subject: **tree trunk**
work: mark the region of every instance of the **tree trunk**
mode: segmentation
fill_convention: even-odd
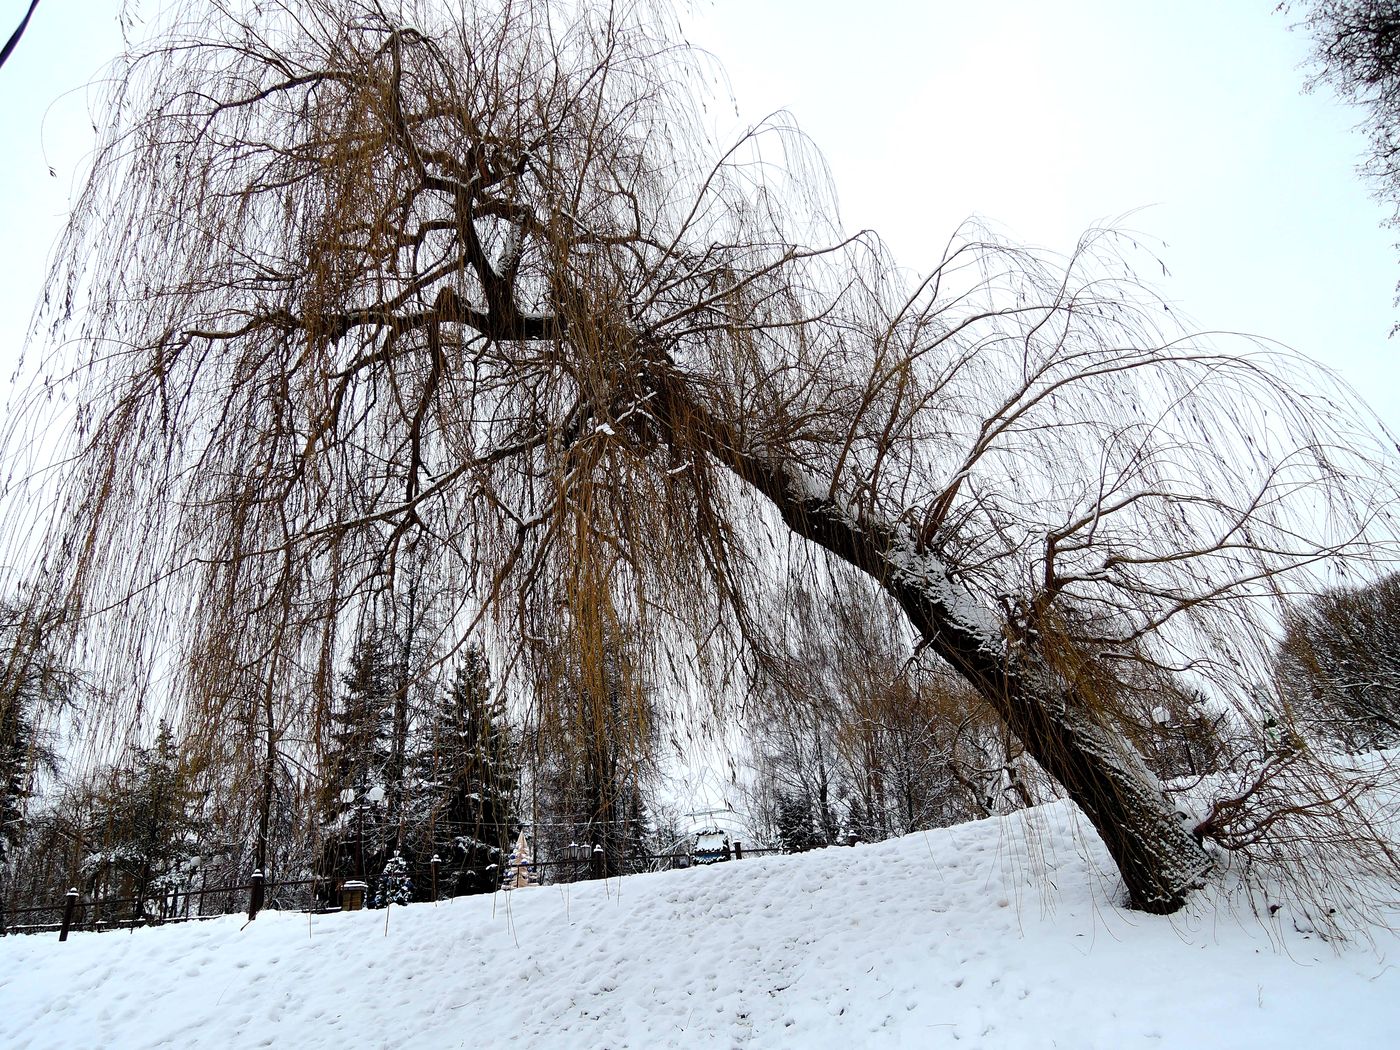
[[[1209,867],[1209,858],[1168,805],[1156,779],[1121,735],[1102,724],[1085,698],[1031,653],[1013,648],[1002,635],[999,621],[950,579],[946,567],[934,554],[919,550],[905,527],[857,518],[818,491],[794,465],[750,454],[733,429],[695,404],[684,380],[670,366],[659,366],[650,375],[657,391],[656,418],[679,444],[700,447],[772,502],[793,532],[817,544],[877,581],[900,605],[926,644],[977,689],[1046,771],[1056,779],[1093,824],[1117,864],[1134,908],[1162,915],[1178,910]]]
[[[276,738],[274,726],[274,716],[271,693],[264,692],[265,750],[261,779],[258,815],[258,828],[255,843],[254,870],[264,873],[264,885],[269,875],[268,862],[268,849],[270,833],[270,817],[274,796],[276,760]]]

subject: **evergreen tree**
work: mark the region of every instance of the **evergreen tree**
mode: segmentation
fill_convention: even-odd
[[[41,709],[55,707],[70,698],[74,688],[73,676],[62,669],[45,643],[44,632],[9,603],[0,603],[0,888],[5,884],[12,852],[20,836],[22,822],[37,770],[42,768],[57,769],[56,756],[37,731],[35,720]]]
[[[516,813],[520,769],[503,699],[492,694],[489,663],[480,648],[469,648],[465,654],[452,683],[435,710],[411,763],[415,799],[411,806],[415,842],[422,843],[414,860],[420,895],[432,892],[424,875],[432,855],[440,857],[436,888],[439,896],[489,892],[498,888],[520,825]]]
[[[409,873],[409,864],[399,852],[395,852],[385,864],[378,878],[372,906],[378,908],[386,907],[391,904],[406,905],[413,899],[413,881]]]
[[[871,811],[863,801],[860,795],[852,795],[849,802],[844,831],[847,836],[853,836],[861,842],[878,842],[885,837],[883,823]]]
[[[651,861],[654,838],[647,806],[639,785],[634,782],[631,786],[622,834],[623,847],[622,872],[629,874],[647,871]]]
[[[390,786],[386,782],[390,764],[396,701],[402,688],[403,671],[392,636],[384,632],[371,632],[360,640],[353,651],[342,694],[331,715],[328,747],[323,758],[320,806],[323,831],[322,874],[335,878],[355,878],[366,882],[383,868],[393,851],[398,830],[387,803]]]
[[[32,726],[24,705],[16,698],[0,698],[0,874],[8,870],[12,850],[20,837],[22,821],[32,782],[31,772]]]
[[[828,845],[828,840],[818,829],[812,799],[804,794],[780,792],[777,798],[775,821],[780,846],[786,853],[798,853]]]
[[[157,914],[152,902],[172,890],[189,874],[200,837],[199,801],[170,726],[162,720],[154,746],[137,748],[129,761],[109,770],[98,796],[94,821],[87,838],[98,845],[84,858],[84,867],[95,883],[134,899],[134,917],[147,918]]]
[[[645,835],[645,798],[649,772],[655,768],[657,720],[654,702],[623,646],[607,645],[590,661],[563,661],[549,685],[551,716],[535,741],[537,774],[534,784],[547,854],[553,859],[569,858],[568,843],[601,848],[601,857],[560,873],[567,877],[613,877],[632,870],[629,859],[644,851],[644,845],[632,837]]]

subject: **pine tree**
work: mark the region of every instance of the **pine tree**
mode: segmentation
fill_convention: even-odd
[[[109,770],[99,794],[94,819],[88,838],[100,845],[85,857],[84,866],[94,880],[133,898],[135,918],[150,918],[156,913],[151,903],[173,889],[188,875],[200,838],[199,805],[188,768],[183,761],[171,727],[162,720],[153,746],[137,748],[128,761]]]
[[[32,726],[24,705],[18,697],[6,697],[0,700],[0,875],[8,869],[12,850],[19,839],[25,808],[32,782],[30,761],[33,737]]]
[[[320,809],[325,838],[322,853],[322,874],[335,878],[355,878],[366,882],[386,864],[398,833],[387,804],[389,789],[386,779],[390,762],[395,705],[402,686],[403,673],[391,635],[371,631],[356,644],[336,709],[331,713],[330,741],[323,759]]]
[[[492,694],[489,663],[480,648],[468,648],[451,685],[437,707],[410,764],[415,798],[410,809],[416,826],[412,841],[421,844],[414,862],[421,894],[432,892],[422,876],[432,855],[440,858],[436,889],[439,896],[490,892],[500,887],[510,850],[520,827],[515,808],[519,781],[519,762],[503,699]]]
[[[27,803],[32,790],[36,771],[41,768],[57,769],[57,757],[37,731],[35,720],[41,709],[55,707],[71,697],[74,690],[73,676],[61,668],[48,647],[42,630],[7,603],[0,603],[0,887],[5,883],[13,849],[19,839]]]
[[[653,836],[647,806],[640,786],[634,782],[631,787],[622,834],[622,871],[628,874],[646,871],[651,863]]]
[[[828,845],[828,840],[818,831],[812,799],[804,794],[780,792],[777,798],[775,821],[780,846],[786,853],[798,853]]]
[[[553,860],[571,856],[567,844],[586,845],[600,856],[563,873],[567,877],[614,877],[632,870],[632,858],[646,850],[643,843],[631,841],[631,836],[645,833],[645,797],[649,771],[655,768],[657,717],[654,701],[622,645],[606,647],[594,662],[564,663],[551,683],[553,718],[535,740],[538,773],[534,785],[541,815],[545,818],[541,829],[547,853]]]
[[[397,850],[385,864],[378,878],[372,906],[378,908],[386,907],[391,904],[406,905],[413,899],[413,881],[409,873],[409,864]]]

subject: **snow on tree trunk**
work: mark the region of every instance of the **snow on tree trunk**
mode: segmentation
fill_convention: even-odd
[[[657,416],[672,433],[682,432],[774,505],[790,529],[873,578],[897,601],[926,644],[965,678],[1020,738],[1028,753],[1056,778],[1098,831],[1119,869],[1133,907],[1161,915],[1177,910],[1210,866],[1206,854],[1168,804],[1157,781],[1128,742],[1100,721],[1088,700],[1032,654],[1007,644],[998,618],[950,579],[948,568],[934,554],[919,549],[905,527],[856,517],[826,495],[828,486],[813,484],[795,464],[749,453],[736,431],[695,403],[682,377],[669,367],[657,367],[651,376],[658,393]]]

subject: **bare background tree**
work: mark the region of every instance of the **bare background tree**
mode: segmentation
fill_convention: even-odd
[[[1400,576],[1391,575],[1370,585],[1352,588],[1335,588],[1290,607],[1285,617],[1285,634],[1279,648],[1276,669],[1279,691],[1299,719],[1312,727],[1318,736],[1356,752],[1390,746],[1400,737]]]
[[[1367,412],[1314,367],[1259,345],[1220,348],[1176,330],[1170,310],[1133,278],[1131,238],[1094,230],[1066,257],[1012,246],[964,228],[931,274],[901,272],[873,234],[843,235],[820,157],[783,117],[724,147],[711,144],[701,104],[708,62],[678,42],[663,4],[475,3],[453,12],[412,0],[286,0],[177,7],[163,35],[122,62],[108,101],[111,124],[58,255],[46,315],[60,341],[13,426],[18,441],[75,407],[54,467],[30,479],[31,507],[52,523],[43,559],[50,607],[60,608],[85,660],[112,682],[107,724],[121,726],[150,675],[170,670],[170,704],[210,726],[243,725],[266,781],[293,740],[315,741],[331,704],[348,627],[407,569],[432,582],[432,646],[447,660],[474,634],[548,728],[572,705],[606,725],[620,706],[613,639],[626,635],[630,679],[706,688],[722,720],[741,676],[810,695],[785,667],[771,610],[777,583],[822,595],[838,582],[900,609],[916,656],[959,676],[1003,726],[1006,761],[1021,750],[1083,810],[1113,855],[1135,907],[1172,912],[1204,877],[1211,859],[1131,742],[1142,685],[1189,673],[1248,720],[1269,674],[1277,601],[1343,560],[1358,574],[1392,554],[1392,466]],[[1224,843],[1235,809],[1215,811],[1203,828]],[[1329,794],[1316,813],[1351,804]]]
[[[1393,228],[1400,224],[1400,6],[1392,0],[1290,0],[1278,4],[1278,11],[1301,15],[1298,27],[1312,39],[1312,53],[1308,91],[1326,85],[1342,100],[1365,111],[1360,126],[1368,138],[1369,154],[1360,165],[1361,174],[1371,182],[1375,198],[1389,206],[1391,212],[1386,224]]]
[[[814,587],[805,579],[788,600],[774,604],[785,612],[784,627],[769,633],[780,639],[781,659],[760,686],[764,699],[747,734],[756,755],[752,807],[758,823],[787,848],[810,848],[855,839],[870,841],[1008,812],[1051,797],[1050,785],[985,701],[958,676],[930,661],[911,660],[907,626],[899,609],[862,587]]]

